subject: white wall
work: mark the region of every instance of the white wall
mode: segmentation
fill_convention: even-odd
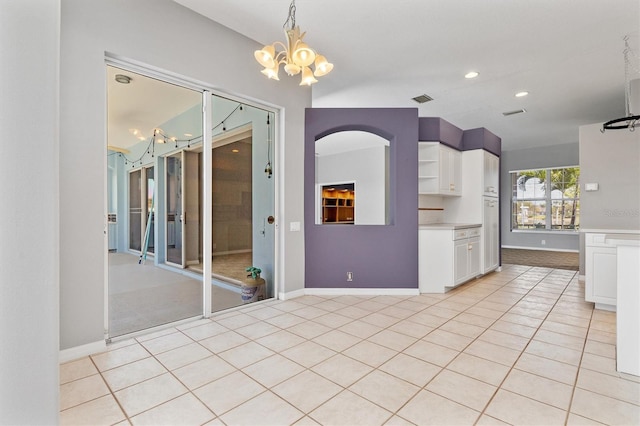
[[[4,160],[0,172],[1,189],[0,228],[0,389],[0,424],[57,424],[59,406],[58,383],[58,315],[59,282],[58,259],[58,112],[60,0],[3,0],[0,5],[0,127],[4,135],[15,135],[13,143],[0,143],[0,157]]]
[[[260,45],[169,0],[62,0],[61,68],[60,175],[60,267],[61,271],[60,326],[60,347],[64,349],[100,341],[103,337],[103,329],[105,253],[103,228],[105,163],[106,95],[104,55],[108,52],[209,84],[231,94],[248,97],[284,107],[283,124],[284,149],[276,159],[285,161],[275,171],[279,173],[284,190],[281,195],[279,223],[283,233],[284,258],[281,279],[285,293],[304,288],[304,260],[303,233],[289,232],[288,221],[303,221],[303,144],[304,108],[311,106],[310,88],[299,87],[297,79],[284,77],[278,82],[265,79],[251,53]]]
[[[317,184],[334,184],[355,182],[355,225],[367,225],[376,224],[381,225],[386,223],[385,216],[385,178],[386,174],[385,145],[380,145],[372,148],[362,149],[317,157],[316,171],[317,175]]]

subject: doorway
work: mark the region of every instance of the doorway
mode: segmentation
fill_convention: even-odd
[[[241,296],[247,268],[259,267],[266,282],[265,297],[270,298],[275,296],[275,194],[274,158],[275,112],[195,88],[171,83],[111,64],[107,66],[108,90],[108,147],[107,212],[109,219],[109,238],[106,327],[109,339],[190,318],[207,317],[212,313],[245,303]],[[129,83],[125,85],[117,81],[116,75],[127,75]]]

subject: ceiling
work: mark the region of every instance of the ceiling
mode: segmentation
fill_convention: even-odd
[[[624,35],[630,35],[629,43],[633,52],[629,79],[640,78],[639,40],[640,32],[640,0],[634,0],[333,0],[297,0],[296,22],[307,34],[305,41],[335,65],[334,70],[312,87],[313,107],[417,107],[421,117],[438,116],[463,129],[484,127],[502,138],[504,150],[578,142],[578,126],[625,116],[625,88]],[[173,0],[263,44],[285,41],[282,26],[287,17],[290,0]],[[418,105],[412,98],[425,93],[435,100]],[[463,75],[472,70],[480,72],[476,79],[465,79]],[[528,112],[509,116],[502,113],[523,108]],[[519,98],[513,96],[520,91],[529,91],[529,96]],[[300,78],[286,76],[281,69],[281,78]],[[256,74],[261,70],[256,62]]]
[[[143,141],[148,142],[153,135],[155,128],[187,110],[202,101],[202,93],[135,73],[108,66],[107,71],[107,83],[108,145],[113,149],[126,150]],[[129,84],[118,83],[115,79],[115,75],[125,75],[131,79]],[[185,135],[174,135],[181,138]]]

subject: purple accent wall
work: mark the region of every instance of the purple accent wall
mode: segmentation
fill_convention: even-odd
[[[441,118],[435,117],[419,117],[419,141],[437,141],[449,146],[460,151],[463,151],[463,130],[446,121]]]
[[[306,108],[305,122],[304,187],[305,273],[305,288],[418,288],[418,203],[417,172],[418,110],[413,108]],[[357,130],[370,132],[389,140],[390,164],[389,225],[315,225],[315,140],[335,132]],[[346,272],[353,272],[353,281],[346,282]]]
[[[466,130],[463,133],[463,150],[484,149],[493,154],[499,156],[501,155],[501,138],[484,128],[478,128],[474,129]]]

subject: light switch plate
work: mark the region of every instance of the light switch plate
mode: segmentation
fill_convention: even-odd
[[[586,183],[585,186],[585,191],[597,191],[599,188],[599,184],[597,183]]]
[[[290,222],[290,231],[293,232],[299,232],[301,228],[300,227],[300,222]]]

